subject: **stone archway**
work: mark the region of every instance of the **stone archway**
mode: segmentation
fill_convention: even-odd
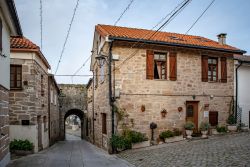
[[[75,115],[79,117],[81,121],[81,139],[85,138],[84,137],[84,112],[78,109],[71,109],[65,113],[64,117],[63,121],[64,119],[64,126],[63,126],[64,128],[62,129],[62,133],[65,140],[65,134],[66,130],[65,125],[66,118],[70,116],[71,115]]]

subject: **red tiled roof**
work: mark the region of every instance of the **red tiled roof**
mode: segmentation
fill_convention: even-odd
[[[50,66],[48,62],[40,50],[40,47],[38,46],[28,39],[22,36],[12,36],[10,39],[10,45],[11,51],[21,52],[24,51],[32,52],[36,52],[42,60],[45,65],[50,69]]]
[[[12,50],[13,48],[18,49],[40,49],[39,47],[28,39],[24,37],[16,36],[18,37],[11,37],[11,41],[10,42]]]
[[[220,44],[216,41],[211,40],[203,37],[190,35],[166,32],[157,32],[151,39],[150,37],[156,32],[152,30],[140,29],[134,28],[122,27],[107,25],[100,25],[100,24],[96,26],[96,30],[103,36],[109,36],[115,38],[131,39],[136,40],[145,40],[155,42],[161,42],[169,44],[174,44],[182,46],[200,47],[210,49],[221,50],[225,50],[229,51],[236,52],[244,53],[244,51],[232,46],[224,44],[224,45]]]

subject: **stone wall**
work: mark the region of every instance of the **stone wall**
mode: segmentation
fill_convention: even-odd
[[[68,111],[76,110],[77,111],[81,111],[82,116],[85,109],[86,111],[87,107],[87,94],[85,85],[75,84],[60,84],[57,86],[59,86],[61,93],[60,98],[59,96],[60,112],[60,140],[64,140],[65,134],[65,126],[64,122],[66,118],[65,117]],[[84,130],[84,127],[82,127],[82,130]],[[82,134],[84,133],[83,131]]]
[[[10,104],[10,125],[17,125],[22,126],[22,120],[29,120],[31,125],[38,125],[38,116],[40,116],[42,129],[40,134],[37,138],[41,138],[42,144],[38,146],[38,140],[33,144],[41,149],[48,147],[48,75],[46,69],[43,69],[37,62],[33,60],[23,59],[11,59],[11,64],[16,65],[22,65],[22,90],[10,90],[10,96],[9,100]],[[26,136],[23,132],[21,135]],[[43,92],[42,89],[42,85],[43,87]],[[22,138],[22,136],[19,137]],[[14,136],[17,137],[19,136]]]
[[[9,151],[9,114],[9,91],[5,88],[0,85],[0,164],[3,164],[1,163],[3,160],[3,163],[8,162],[10,158]]]
[[[226,120],[228,116],[231,101],[233,96],[234,64],[231,55],[225,53],[192,49],[167,47],[160,46],[144,45],[141,49],[131,48],[125,43],[114,43],[112,54],[119,55],[119,61],[115,61],[115,67],[112,63],[112,80],[112,90],[120,90],[120,97],[116,99],[115,105],[120,108],[124,108],[128,114],[128,123],[132,122],[131,129],[145,133],[150,139],[151,135],[149,125],[152,121],[158,124],[155,135],[158,136],[161,131],[169,129],[178,128],[182,129],[183,125],[186,121],[186,102],[190,101],[194,101],[198,102],[198,125],[203,121],[208,121],[207,113],[203,111],[218,111],[218,117],[219,124],[226,124]],[[177,81],[163,80],[146,80],[146,50],[150,48],[159,52],[167,52],[172,51],[177,52]],[[105,75],[105,79],[103,83],[98,82],[98,86],[94,88],[94,100],[95,124],[94,128],[95,134],[95,144],[102,147],[106,136],[102,135],[102,131],[101,113],[107,113],[107,124],[108,132],[107,137],[111,137],[111,113],[108,98],[108,75]],[[227,60],[227,83],[213,82],[201,82],[201,54],[215,56],[225,56],[229,57]],[[167,116],[164,118],[160,115],[163,109],[167,109]],[[108,53],[108,47],[106,44],[103,49],[103,53]],[[93,72],[97,68],[97,64],[93,62]],[[117,132],[121,129],[120,123],[116,127]],[[145,112],[141,111],[141,106],[145,106]],[[107,74],[107,64],[105,64],[105,74]],[[179,106],[183,109],[179,114],[178,110]],[[127,58],[134,53],[136,53],[132,58]],[[220,64],[219,66],[219,81],[220,79]],[[126,63],[121,63],[127,59]],[[89,113],[91,108],[89,103]],[[98,71],[97,76],[101,74]],[[206,105],[210,106],[205,108]],[[169,65],[169,59],[167,65]]]
[[[60,116],[59,107],[59,98],[58,100],[59,94],[59,88],[58,88],[54,79],[53,76],[49,76],[49,100],[49,105],[50,119],[49,117],[50,125],[50,134],[49,138],[50,142],[50,145],[54,144],[57,140],[59,140],[60,133],[59,120],[59,114]]]

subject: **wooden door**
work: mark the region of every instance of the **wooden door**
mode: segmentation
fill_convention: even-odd
[[[37,117],[38,129],[38,149],[39,151],[43,149],[42,142],[42,120],[41,116],[39,116]]]
[[[187,123],[189,121],[194,123],[195,125],[194,132],[196,132],[197,134],[198,130],[198,102],[186,102],[186,119]]]

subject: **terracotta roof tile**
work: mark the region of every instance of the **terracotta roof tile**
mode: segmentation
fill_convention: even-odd
[[[11,37],[11,42],[10,40],[11,47],[12,49],[16,48],[14,49],[40,49],[39,47],[28,39],[24,37],[16,36],[15,37]]]
[[[235,47],[228,45],[224,45],[220,44],[216,41],[215,41],[199,36],[188,35],[175,33],[165,32],[157,32],[151,39],[150,36],[156,32],[152,30],[140,29],[134,28],[122,27],[107,25],[100,25],[100,24],[96,26],[96,30],[103,36],[107,36],[107,35],[111,37],[122,38],[138,40],[149,40],[153,42],[163,42],[171,44],[177,44],[185,46],[202,47],[208,48],[211,49],[218,49],[231,51],[240,52],[244,53],[245,52]]]

